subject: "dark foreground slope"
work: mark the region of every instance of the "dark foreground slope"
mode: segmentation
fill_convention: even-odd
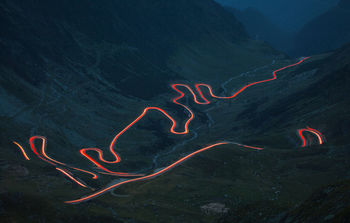
[[[321,204],[313,198],[323,188],[333,184],[337,185],[348,179],[349,159],[350,155],[348,138],[349,126],[349,100],[347,96],[349,91],[350,45],[331,54],[314,56],[300,66],[279,73],[277,81],[251,88],[238,98],[230,102],[220,102],[208,107],[212,121],[211,128],[206,128],[207,123],[203,121],[201,128],[197,131],[198,137],[177,150],[177,153],[186,154],[196,148],[200,148],[204,145],[219,141],[233,141],[263,147],[263,151],[252,151],[234,146],[224,146],[202,154],[167,174],[150,182],[131,184],[116,190],[116,192],[131,195],[118,201],[118,213],[122,216],[128,216],[130,202],[135,202],[132,208],[135,212],[134,219],[147,222],[166,221],[171,218],[172,222],[298,222],[318,220],[322,222],[333,218],[345,222],[348,211],[348,188],[345,184]],[[243,75],[232,80],[226,87],[230,89],[239,89],[242,84],[265,79],[271,76],[271,71],[296,61],[276,61],[276,64]],[[301,148],[301,142],[296,130],[307,126],[317,129],[323,133],[328,141],[323,145],[314,144],[310,147]],[[208,211],[202,207],[217,203],[221,204],[230,211]],[[327,209],[328,213],[315,218],[318,212],[323,212]],[[339,204],[333,209],[330,208],[336,200]],[[112,202],[113,198],[107,196],[103,198]],[[302,207],[314,207],[309,212]],[[179,157],[174,154],[170,157],[174,160]]]
[[[241,119],[245,117],[251,120],[236,129],[251,127],[253,131],[247,131],[257,136],[256,143],[266,145],[266,155],[258,155],[254,157],[252,163],[261,163],[253,166],[260,166],[257,174],[266,179],[260,181],[257,187],[261,188],[270,180],[266,180],[267,175],[271,178],[271,182],[275,182],[275,191],[276,197],[271,197],[267,199],[252,198],[256,201],[243,201],[241,205],[237,205],[228,216],[222,218],[220,222],[347,222],[349,211],[348,160],[350,155],[348,138],[349,126],[349,107],[350,65],[350,46],[348,45],[328,56],[316,57],[293,71],[281,76],[280,87],[284,85],[284,89],[276,92],[282,96],[277,100],[271,100],[270,95],[265,95],[264,102],[261,102],[257,109],[247,109]],[[300,143],[295,130],[308,125],[314,127],[324,133],[327,138],[326,144],[322,146],[313,146],[304,150],[300,150]],[[270,171],[271,175],[267,174],[265,165],[273,161]],[[264,193],[257,189],[254,198]],[[253,135],[249,135],[248,140],[254,139]]]
[[[345,223],[349,221],[350,217],[350,184],[349,180],[348,180],[332,184],[322,188],[314,193],[304,202],[300,206],[294,210],[290,212],[284,217],[282,222],[343,222]]]
[[[299,32],[296,36],[295,41],[295,49],[293,53],[295,55],[313,55],[311,54],[326,52],[340,47],[350,41],[350,10],[349,1],[345,0],[341,0],[337,6],[331,9],[325,13],[317,17],[305,25]]]

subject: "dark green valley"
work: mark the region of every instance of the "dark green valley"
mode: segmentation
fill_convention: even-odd
[[[346,223],[350,217],[350,144],[348,140],[350,129],[350,34],[349,4],[345,0],[314,6],[307,4],[303,10],[295,6],[293,14],[304,13],[295,23],[302,28],[287,31],[283,23],[291,25],[292,21],[275,21],[269,12],[280,12],[281,19],[291,14],[288,4],[267,2],[269,11],[256,1],[246,1],[247,7],[235,8],[235,1],[193,0],[128,0],[80,0],[74,1],[2,0],[0,7],[0,222],[18,223],[71,222],[117,222],[142,223],[157,222],[264,223],[325,222]]]

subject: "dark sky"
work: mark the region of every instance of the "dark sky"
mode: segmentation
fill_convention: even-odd
[[[318,15],[319,15],[337,4],[339,0],[214,0],[223,4],[232,6],[236,8],[243,9],[249,7],[254,7],[261,11],[265,15],[276,24],[282,28],[287,31],[295,31],[299,29],[303,25],[310,20]]]

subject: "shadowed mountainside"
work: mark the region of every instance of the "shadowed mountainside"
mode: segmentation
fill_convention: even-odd
[[[341,0],[337,6],[331,9],[325,13],[317,17],[308,23],[300,30],[296,36],[294,45],[295,45],[293,55],[310,55],[318,53],[326,52],[340,47],[350,41],[350,10],[349,1],[345,0]]]
[[[244,125],[236,127],[235,129],[245,128],[245,131],[251,133],[247,138],[250,143],[254,142],[265,145],[271,149],[266,155],[270,161],[274,160],[275,182],[278,186],[273,186],[278,197],[274,202],[270,199],[242,202],[218,222],[346,222],[348,214],[348,183],[335,183],[349,178],[345,170],[349,169],[347,160],[350,155],[348,139],[349,125],[349,100],[348,96],[350,80],[350,44],[331,54],[312,58],[295,70],[281,76],[279,86],[285,86],[279,91],[275,90],[271,92],[279,92],[279,97],[272,101],[269,95],[265,95],[264,103],[260,103],[258,109],[247,109],[244,113]],[[304,151],[293,148],[293,144],[297,146],[300,141],[292,130],[308,125],[313,126],[325,134],[327,138],[326,144],[322,146],[313,146]],[[320,187],[327,191],[327,188],[338,188],[327,192],[320,194]],[[266,162],[256,158],[252,158],[257,162]],[[264,181],[260,181],[259,187],[264,186]],[[325,186],[332,183],[339,186]],[[303,201],[313,193],[315,194],[305,201]],[[264,169],[263,164],[259,173]]]
[[[2,159],[3,210],[7,214],[5,219],[26,219],[29,215],[33,219],[58,219],[68,221],[84,220],[94,222],[97,216],[101,222],[115,221],[146,222],[166,221],[183,222],[290,222],[289,219],[302,219],[309,223],[316,219],[343,219],[347,212],[346,197],[341,195],[348,193],[346,185],[322,200],[322,204],[312,194],[324,186],[348,178],[349,160],[349,146],[347,141],[349,100],[346,96],[348,90],[350,61],[349,46],[338,50],[333,54],[314,56],[303,64],[297,67],[278,74],[278,79],[263,86],[257,86],[248,90],[240,97],[231,102],[215,102],[207,112],[212,118],[213,122],[211,128],[206,128],[207,122],[203,113],[193,127],[203,126],[197,130],[198,137],[160,160],[160,167],[190,151],[217,140],[240,141],[251,145],[264,146],[263,152],[252,151],[229,145],[201,154],[162,176],[149,181],[126,185],[111,193],[106,194],[90,202],[72,206],[67,206],[61,202],[68,197],[79,197],[87,193],[68,181],[63,181],[60,175],[41,162],[22,162],[19,154],[6,155],[11,161]],[[237,89],[244,83],[269,78],[271,71],[294,62],[287,60],[280,60],[264,68],[239,76],[227,85],[227,89]],[[328,143],[322,145],[314,145],[305,149],[300,148],[301,142],[296,133],[296,129],[305,127],[307,124],[325,134]],[[229,209],[229,213],[202,213],[201,206],[218,202]],[[27,168],[30,175],[7,168],[6,165],[19,165],[18,169]],[[338,205],[326,215],[318,215],[319,211],[332,206],[335,201]],[[33,202],[46,205],[36,207]],[[16,213],[17,208],[21,210],[20,214]],[[81,211],[88,214],[80,216]],[[94,186],[104,187],[101,183]],[[309,207],[306,211],[303,207]]]
[[[296,0],[292,1],[288,0],[263,0],[265,1],[257,0],[215,0],[226,6],[229,6],[240,9],[244,9],[249,7],[253,7],[257,9],[278,25],[278,27],[287,31],[296,32],[307,22],[327,11],[331,7],[335,6],[340,0],[310,0],[306,1],[300,0]]]
[[[286,215],[282,222],[344,222],[344,223],[348,221],[350,217],[349,207],[350,201],[350,184],[349,180],[344,181],[329,185],[320,189],[311,196],[297,208]]]
[[[118,129],[122,128],[148,105],[164,105],[163,97],[169,93],[169,84],[176,80],[189,81],[197,80],[204,81],[213,80],[213,84],[219,84],[231,75],[264,64],[281,54],[266,44],[249,39],[242,25],[228,12],[211,0],[194,0],[188,1],[156,0],[147,2],[139,0],[124,1],[118,0],[104,0],[100,1],[86,0],[75,2],[66,0],[60,1],[13,1],[8,0],[0,2],[0,24],[2,28],[0,46],[0,117],[4,134],[0,135],[3,143],[7,144],[14,140],[26,141],[31,135],[45,135],[49,140],[51,151],[63,151],[64,159],[82,159],[71,148],[79,149],[86,146],[106,145]],[[152,143],[157,150],[167,149],[170,139],[144,129],[136,134],[144,137],[138,141],[149,143],[147,136],[152,137]],[[146,153],[150,158],[154,155],[151,150],[145,152],[140,145],[125,146],[128,154]],[[134,160],[133,168],[139,168],[144,162],[152,159],[141,157]],[[145,125],[152,126],[155,120],[149,119]],[[180,109],[179,118],[185,115]]]
[[[126,185],[88,202],[75,205],[63,204],[66,200],[78,198],[119,180],[113,176],[102,176],[96,181],[85,175],[73,172],[92,189],[80,188],[50,165],[41,161],[30,152],[31,161],[26,161],[11,140],[19,141],[29,151],[27,140],[31,135],[45,135],[48,140],[48,153],[56,159],[92,171],[98,171],[79,155],[78,149],[97,146],[105,151],[112,137],[131,122],[148,106],[159,106],[170,112],[180,122],[189,115],[171,101],[177,94],[168,88],[168,84],[174,81],[191,84],[201,82],[211,84],[218,95],[229,94],[236,91],[246,84],[270,78],[272,71],[296,62],[285,58],[266,44],[248,39],[243,27],[234,16],[210,0],[94,1],[25,1],[9,0],[0,2],[1,41],[0,64],[0,218],[2,222],[213,222],[221,220],[228,222],[279,222],[285,219],[312,219],[319,206],[304,200],[321,187],[349,178],[349,138],[349,92],[350,46],[344,47],[333,53],[313,56],[302,64],[279,73],[277,80],[249,88],[243,94],[231,101],[212,100],[211,105],[195,105],[189,96],[186,102],[196,115],[188,135],[173,136],[169,134],[169,121],[152,113],[120,139],[117,152],[123,157],[123,162],[109,166],[112,170],[150,173],[193,151],[218,141],[231,141],[264,147],[263,151],[248,150],[234,145],[226,145],[198,155],[170,172],[152,180]],[[308,125],[319,130],[327,137],[327,143],[303,149],[295,131]],[[227,213],[204,212],[202,208],[216,203],[223,204]],[[297,207],[303,203],[308,206],[314,206],[313,213],[299,214]],[[106,152],[106,159],[113,159]],[[156,163],[153,158],[160,156]]]
[[[221,38],[233,43],[247,39],[244,29],[230,14],[225,12],[222,8],[209,0],[203,1],[193,0],[189,2],[185,1],[159,1],[145,2],[137,0],[127,1],[93,1],[85,0],[80,2],[62,1],[2,1],[1,6],[1,53],[0,57],[2,66],[11,71],[30,84],[37,86],[48,81],[47,73],[56,76],[56,69],[69,73],[83,73],[87,76],[94,74],[89,74],[88,68],[93,68],[96,76],[116,86],[121,94],[132,95],[142,98],[151,98],[164,91],[168,80],[177,77],[167,66],[167,60],[177,48],[185,44],[202,39],[212,40],[216,38]],[[151,84],[157,84],[161,87],[147,89],[148,91],[141,92],[130,89],[137,88],[146,88]]]
[[[231,7],[226,7],[227,10],[235,15],[238,20],[244,25],[247,31],[251,38],[263,40],[267,42],[272,46],[277,49],[286,52],[290,51],[290,43],[293,39],[294,33],[287,33],[286,31],[282,30],[258,10],[252,7],[249,7],[243,10],[239,10]]]

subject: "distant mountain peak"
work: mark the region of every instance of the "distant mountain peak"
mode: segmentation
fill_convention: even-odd
[[[350,9],[350,1],[348,0],[340,0],[339,4],[338,2],[338,7],[349,9]]]

